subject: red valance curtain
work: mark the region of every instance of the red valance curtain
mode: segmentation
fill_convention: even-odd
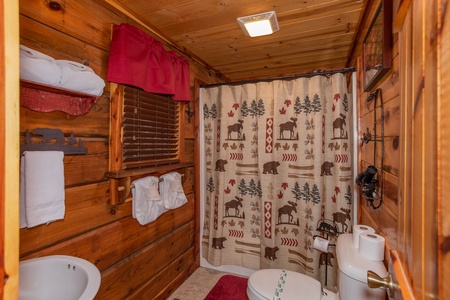
[[[110,46],[110,53],[108,63],[107,81],[130,85],[141,88],[145,91],[153,93],[172,95],[172,100],[190,100],[190,76],[189,61],[183,57],[176,54],[175,51],[166,51],[163,47],[162,43],[139,29],[128,24],[114,25],[112,40]]]

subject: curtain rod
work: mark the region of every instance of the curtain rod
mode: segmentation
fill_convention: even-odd
[[[265,82],[273,81],[275,80],[290,79],[294,79],[304,77],[310,77],[318,75],[328,75],[338,73],[343,73],[354,72],[356,69],[356,67],[348,67],[350,68],[345,68],[337,70],[323,71],[322,70],[318,71],[314,71],[310,73],[299,74],[289,75],[277,77],[257,79],[237,81],[233,82],[227,82],[212,84],[203,84],[199,86],[203,88],[208,87],[214,87],[224,85],[234,85],[250,83]]]

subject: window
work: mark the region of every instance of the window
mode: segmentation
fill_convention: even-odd
[[[175,163],[179,163],[179,146],[180,142],[179,125],[179,102],[171,100],[168,96],[159,95],[146,92],[134,87],[119,85],[116,91],[116,97],[113,97],[111,105],[111,151],[112,159],[110,165],[110,170],[118,170],[133,169]]]

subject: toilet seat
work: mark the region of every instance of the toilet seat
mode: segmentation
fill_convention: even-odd
[[[249,277],[247,289],[247,293],[250,300],[266,300],[281,299],[285,300],[294,299],[299,299],[318,300],[322,299],[322,294],[320,282],[306,275],[282,269],[263,269],[255,272]]]

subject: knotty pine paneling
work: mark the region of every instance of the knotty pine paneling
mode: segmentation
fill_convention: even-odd
[[[86,65],[92,68],[94,72],[103,78],[106,78],[109,42],[102,42],[102,45],[93,45],[69,35],[65,34],[65,32],[56,30],[38,21],[22,15],[20,17],[21,24],[20,29],[21,38],[20,42],[26,46],[44,53],[56,59],[62,59],[75,61]],[[97,29],[110,34],[111,26],[110,24],[105,23],[102,28]],[[45,2],[37,1],[29,1],[38,4],[42,4]],[[84,28],[79,28],[79,32],[85,32]],[[105,90],[109,91],[109,86],[105,86]],[[43,14],[42,16],[53,15],[51,14]],[[20,3],[25,2],[20,0]]]
[[[185,129],[185,137],[187,140],[192,139],[193,141],[194,137],[194,127],[195,109],[192,107],[194,106],[192,103],[190,104],[191,114],[194,113],[194,115],[192,115],[190,119],[190,123],[187,123]]]
[[[185,160],[188,162],[194,162],[194,140],[192,139],[186,139],[185,142]]]
[[[191,269],[194,264],[192,252],[195,249],[191,248],[186,251],[186,252],[176,259],[172,260],[170,264],[167,267],[156,274],[149,280],[141,285],[142,286],[127,298],[132,300],[151,299],[159,300],[160,299],[167,299],[182,282],[179,278],[183,280],[187,279],[188,275],[194,271]],[[160,286],[168,286],[167,290],[161,290]],[[171,282],[171,279],[176,277],[174,276],[178,276],[175,280]],[[100,299],[104,298],[100,294]],[[105,296],[104,299],[108,299]]]
[[[182,5],[178,0],[176,5],[172,5],[168,2],[165,6],[157,5],[153,7],[151,5],[147,6],[147,1],[143,0],[133,1],[120,1],[133,8],[139,7],[138,11],[147,18],[151,19],[162,28],[171,36],[175,38],[188,34],[196,40],[201,37],[205,38],[209,35],[222,33],[221,37],[225,37],[224,33],[236,29],[233,23],[222,24],[223,32],[216,28],[210,29],[225,19],[234,18],[242,13],[243,8],[246,12],[269,11],[273,8],[273,4],[254,0],[250,0],[243,2],[238,5],[230,5],[231,9],[222,10],[218,9],[216,2],[212,1],[197,0],[186,2],[191,5]],[[292,0],[285,0],[282,5],[278,5],[278,14],[282,11],[284,16],[277,15],[279,20],[287,21],[290,24],[312,25],[311,31],[321,27],[321,22],[327,22],[326,25],[331,27],[340,23],[346,24],[351,21],[345,16],[358,14],[358,9],[352,0],[345,0],[331,12],[329,7],[318,5],[310,6],[306,3],[299,5],[298,1]],[[163,15],[160,11],[169,7],[176,14],[185,17],[177,22],[174,22]],[[289,35],[296,33],[295,27],[285,26],[285,32],[279,32],[280,35],[284,34]],[[198,20],[197,15],[201,13],[203,22],[212,25],[204,27]],[[330,16],[342,16],[342,23],[338,18]]]
[[[407,121],[411,129],[411,150],[410,172],[407,176],[411,176],[411,183],[410,198],[408,197],[413,202],[411,206],[411,247],[408,251],[407,258],[411,277],[418,281],[414,283],[419,293],[419,298],[424,298],[422,294],[425,289],[424,282],[421,278],[423,273],[422,266],[422,259],[412,259],[415,258],[424,257],[426,254],[422,242],[423,238],[423,224],[422,219],[424,215],[424,203],[420,200],[424,194],[423,177],[424,167],[425,161],[423,145],[424,139],[423,130],[425,127],[425,115],[426,110],[424,100],[424,86],[420,84],[424,78],[423,70],[424,50],[422,43],[424,32],[423,26],[420,30],[412,30],[412,46],[414,47],[412,52],[412,79],[410,86],[412,93],[410,99],[406,99],[410,104],[413,109],[411,119]],[[423,4],[419,5],[412,5],[412,10],[413,22],[424,24]]]
[[[158,240],[150,245],[144,247],[129,256],[125,259],[105,270],[102,274],[102,284],[99,292],[97,296],[98,299],[124,299],[148,281],[155,277],[160,271],[164,270],[168,262],[175,260],[184,253],[193,247],[194,226],[192,221],[182,226],[175,230],[168,236]]]
[[[20,10],[20,14],[29,18],[48,27],[64,34],[72,38],[83,42],[87,45],[108,51],[111,34],[111,24],[117,24],[126,21],[113,12],[105,8],[96,1],[89,0],[65,1],[59,2],[63,8],[59,11],[55,11],[49,8],[49,1],[39,1],[19,0]],[[64,53],[70,54],[73,50],[68,47]],[[50,48],[48,44],[42,44],[43,47]]]
[[[173,230],[192,220],[194,216],[193,211],[193,196],[191,193],[188,203],[181,207],[175,210],[166,212],[155,222],[142,226],[130,216],[131,212],[131,202],[121,205],[115,207],[122,210],[122,206],[127,210],[125,214],[119,211],[115,210],[115,215],[119,215],[116,221],[109,220],[103,220],[104,224],[97,226],[95,230],[87,231],[83,234],[76,236],[68,240],[59,240],[53,245],[49,245],[44,249],[26,257],[27,258],[42,256],[51,253],[62,253],[70,255],[79,255],[94,263],[102,271],[123,260],[143,247],[152,243],[162,237],[169,236]],[[117,243],[118,237],[122,241]],[[111,214],[111,210],[107,213]]]
[[[65,182],[66,186],[80,185],[80,184],[100,181],[105,179],[104,175],[108,170],[108,157],[107,153],[97,155],[93,155],[89,154],[84,156],[65,156],[64,160],[65,174]]]
[[[400,123],[400,97],[397,96],[390,101],[384,103],[384,137],[398,137],[400,133],[398,124]],[[381,118],[381,114],[378,114],[379,118]]]
[[[441,267],[438,239],[442,237],[438,223],[440,166],[439,164],[440,136],[438,132],[440,109],[438,102],[439,89],[444,86],[439,84],[440,61],[439,42],[441,10],[446,4],[433,0],[426,2],[414,2],[407,8],[408,12],[402,12],[406,17],[402,28],[397,28],[398,32],[394,34],[394,48],[393,65],[390,72],[380,81],[379,86],[389,100],[385,102],[386,114],[385,124],[386,134],[385,143],[386,149],[384,173],[384,204],[379,210],[373,210],[362,205],[359,220],[363,223],[377,228],[387,239],[387,247],[393,247],[399,254],[399,262],[406,279],[401,290],[411,289],[417,299],[444,299],[443,294],[448,293]],[[362,103],[359,106],[359,126],[365,126],[365,116],[372,111]],[[364,160],[359,162],[361,168],[365,166]],[[360,152],[360,157],[364,158],[368,155]]]
[[[80,138],[88,151],[88,155],[68,156],[64,156],[64,165],[65,183],[66,187],[74,186],[86,183],[98,182],[105,180],[104,174],[108,171],[108,137],[109,133],[107,113],[108,113],[107,100],[105,97],[100,97],[94,105],[88,114],[81,116],[69,116],[62,112],[57,111],[48,113],[38,112],[22,107],[20,108],[21,116],[21,143],[24,143],[25,132],[33,130],[37,128],[56,128],[61,129],[64,133],[67,139],[72,131],[76,138]],[[41,137],[34,137],[33,143],[39,142]]]
[[[384,236],[386,240],[386,247],[389,249],[395,249],[397,246],[397,218],[387,206],[383,205],[378,209],[375,210],[365,204],[362,207],[362,216],[367,215],[366,217],[363,217],[363,220],[368,218],[367,216],[371,216],[369,219],[373,220],[374,224],[367,223],[363,223],[370,226],[371,226]]]
[[[437,208],[438,158],[437,153],[438,141],[437,118],[439,109],[436,101],[440,82],[438,72],[440,65],[438,60],[439,48],[439,43],[436,35],[440,33],[439,26],[442,11],[439,7],[441,1],[433,0],[424,3],[413,3],[411,9],[413,24],[423,24],[419,27],[412,26],[412,43],[413,47],[412,56],[412,82],[405,83],[412,91],[412,97],[404,99],[412,104],[412,119],[406,120],[412,129],[412,146],[413,150],[411,164],[411,171],[407,176],[412,176],[411,198],[405,200],[408,206],[412,204],[412,215],[411,234],[412,246],[410,259],[412,267],[410,271],[414,290],[418,298],[437,298],[437,291],[439,284],[446,284],[436,279],[440,267],[435,263],[438,259],[438,229]]]
[[[398,217],[398,183],[399,178],[398,177],[387,172],[384,172],[383,183],[383,197],[384,205],[388,207],[393,214],[397,217]]]
[[[94,103],[89,113],[81,116],[70,116],[63,112],[57,111],[44,113],[31,110],[27,108],[21,107],[20,112],[20,129],[21,135],[24,135],[26,130],[31,130],[42,127],[45,128],[56,128],[61,129],[68,137],[71,131],[73,131],[76,137],[85,137],[94,138],[98,137],[108,139],[109,133],[109,99],[103,95]]]
[[[304,55],[305,63],[299,63],[294,60],[295,57],[286,56],[277,60],[273,59],[263,58],[253,61],[238,64],[237,67],[245,68],[244,72],[235,71],[234,64],[228,67],[220,68],[231,77],[244,76],[241,80],[251,80],[258,76],[263,76],[259,78],[268,78],[276,76],[281,76],[281,74],[289,74],[294,67],[296,71],[295,74],[309,73],[310,72],[319,66],[326,70],[337,69],[342,68],[345,64],[345,56],[349,52],[346,50],[330,50],[330,51],[319,56],[313,52]],[[342,66],[335,66],[335,56],[342,56]],[[261,64],[261,60],[267,61],[267,64]],[[283,65],[277,63],[283,61]]]
[[[64,160],[66,195],[66,218],[48,224],[20,230],[20,260],[55,254],[66,254],[83,258],[95,264],[102,272],[102,284],[96,299],[164,299],[185,280],[199,265],[199,245],[194,244],[198,232],[199,220],[197,198],[193,192],[195,167],[175,170],[185,174],[183,186],[189,202],[178,209],[168,211],[153,222],[142,226],[133,218],[131,196],[123,205],[109,205],[109,184],[104,175],[108,170],[109,158],[109,83],[107,83],[104,92],[87,114],[80,116],[71,116],[59,111],[44,113],[20,107],[20,131],[22,144],[27,130],[43,127],[61,129],[67,137],[72,130],[77,138],[81,138],[88,149],[88,156],[66,156]],[[62,11],[51,11],[48,1],[20,0],[20,43],[58,59],[72,60],[87,65],[106,81],[108,55],[112,24],[128,23],[139,27],[136,23],[102,3],[92,0],[69,0],[61,2]],[[183,160],[194,162],[194,116],[188,124],[183,103],[180,117],[186,124],[181,129]],[[191,83],[196,78],[208,83],[221,82],[209,70],[191,61]],[[39,137],[34,137],[32,142],[38,142]]]
[[[361,214],[358,218],[359,223],[368,225],[372,227],[382,234],[386,239],[389,247],[396,247],[397,243],[397,232],[398,206],[397,195],[396,195],[398,183],[398,177],[383,171],[383,201],[381,206],[377,209],[372,208],[363,197],[360,197],[359,203],[361,207],[360,212]],[[370,164],[361,160],[360,165],[361,170],[366,169]],[[377,199],[374,203],[375,207],[380,203]],[[381,187],[377,190],[380,194]],[[381,169],[379,169],[378,173],[380,175]],[[370,223],[366,222],[370,219]]]
[[[450,51],[450,14],[446,13],[441,32],[442,46],[441,50],[442,52],[440,73],[441,79],[441,89],[439,92],[439,130],[442,134],[440,141],[441,143],[438,154],[440,156],[439,165],[440,172],[438,200],[439,220],[441,227],[439,237],[439,262],[441,267],[439,271],[439,277],[441,282],[445,283],[450,282],[450,201],[448,196],[450,193],[450,162],[450,135],[450,122],[447,121],[450,119]],[[448,284],[442,284],[439,288],[439,295],[441,299],[450,299],[450,288]]]
[[[351,0],[341,0],[337,6],[325,0],[311,2],[288,0],[276,4],[276,12],[282,29],[273,35],[251,39],[243,35],[241,29],[235,24],[236,17],[275,9],[272,3],[263,1],[247,0],[239,2],[221,3],[211,0],[179,1],[175,4],[171,1],[153,3],[143,0],[119,1],[122,6],[132,12],[135,16],[147,21],[182,47],[189,49],[202,59],[217,68],[231,81],[246,79],[264,78],[304,72],[319,68],[324,69],[339,69],[348,65],[347,60],[362,4]]]
[[[35,257],[41,255],[29,255],[35,252],[47,248],[66,239],[75,237],[92,229],[127,216],[131,208],[126,206],[122,206],[116,210],[114,216],[109,212],[106,204],[109,198],[107,189],[109,185],[105,182],[97,184],[92,184],[66,189],[66,215],[64,220],[53,222],[46,226],[40,226],[22,229],[20,235],[20,252],[22,257]]]
[[[358,218],[359,222],[373,227],[387,239],[387,248],[397,248],[397,227],[399,206],[398,205],[398,193],[400,161],[400,143],[399,139],[400,131],[400,89],[399,66],[399,52],[398,37],[395,33],[393,37],[392,60],[392,66],[388,73],[380,80],[378,84],[373,90],[380,89],[381,91],[375,101],[367,102],[368,92],[363,92],[363,83],[362,73],[358,72],[359,101],[358,110],[358,129],[360,139],[363,133],[366,133],[368,127],[370,133],[374,136],[374,126],[376,126],[377,136],[372,138],[380,140],[382,135],[381,124],[382,115],[381,104],[383,100],[384,116],[384,135],[383,139],[384,147],[384,154],[382,151],[382,146],[380,141],[374,142],[370,142],[359,147],[358,152],[359,164],[358,173],[375,162],[380,174],[383,172],[383,203],[380,208],[374,209],[368,206],[365,199],[359,196],[359,202],[361,206]],[[371,6],[371,15],[378,6],[374,0]],[[376,125],[374,123],[374,110],[376,110]],[[367,30],[369,24],[365,24],[363,30]],[[358,44],[358,50],[362,45],[362,39]],[[383,166],[380,165],[383,157]],[[357,59],[360,63],[361,58]]]
[[[326,30],[309,32],[300,39],[291,39],[289,45],[282,45],[285,47],[280,47],[280,39],[270,39],[264,44],[264,48],[270,51],[277,51],[276,57],[265,57],[264,53],[260,53],[258,47],[253,47],[243,48],[247,46],[245,41],[235,46],[238,47],[240,56],[249,62],[256,61],[252,64],[240,63],[241,68],[247,68],[248,66],[255,65],[257,61],[265,60],[267,63],[281,60],[285,63],[294,62],[296,57],[292,55],[292,47],[301,48],[308,57],[312,60],[321,58],[333,51],[336,51],[338,55],[343,56],[345,51],[351,42],[352,36],[344,29],[348,24],[329,27]],[[229,65],[230,58],[212,50],[218,46],[210,45],[210,49],[207,54],[211,57],[211,61],[214,65],[223,66]],[[231,65],[227,69],[233,70]],[[202,40],[207,39],[206,35]],[[312,26],[309,24],[302,26]],[[323,51],[319,55],[318,51]],[[305,62],[309,61],[307,58]]]
[[[383,169],[384,171],[393,175],[398,176],[399,172],[400,164],[400,155],[399,142],[397,138],[387,137],[384,140],[384,152]],[[379,161],[381,161],[381,146],[377,150],[377,156]]]

